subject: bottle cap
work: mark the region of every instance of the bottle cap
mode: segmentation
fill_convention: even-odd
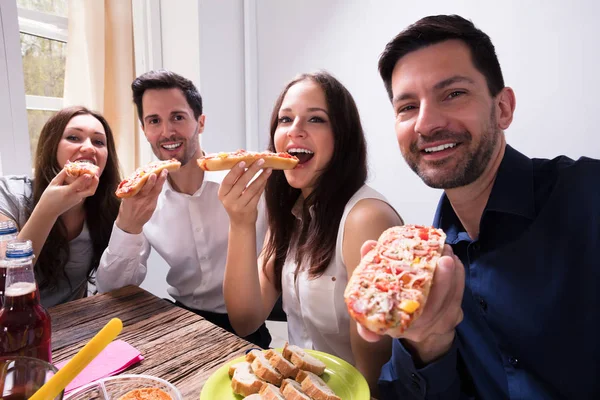
[[[11,220],[7,220],[9,221],[4,221],[0,222],[0,235],[9,235],[17,233],[17,228],[15,222]]]
[[[32,257],[33,255],[32,242],[29,240],[21,241],[23,240],[16,240],[8,243],[6,251],[6,259],[12,259]]]

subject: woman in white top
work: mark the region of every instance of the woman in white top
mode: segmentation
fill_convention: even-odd
[[[264,322],[281,293],[287,318],[290,342],[305,348],[311,348],[336,355],[355,365],[366,378],[374,393],[381,367],[391,356],[391,342],[367,343],[357,333],[355,324],[351,324],[344,302],[343,293],[349,276],[360,261],[360,249],[365,240],[376,239],[386,228],[402,224],[401,218],[379,193],[365,185],[367,174],[366,144],[357,107],[351,95],[342,84],[326,72],[300,75],[287,85],[276,102],[271,119],[270,151],[286,151],[299,157],[300,163],[295,169],[284,171],[264,170],[254,181],[250,180],[261,170],[262,159],[249,166],[242,163],[232,169],[222,182],[219,195],[230,217],[229,245],[224,284],[225,300],[231,324],[239,335],[251,333]],[[265,247],[258,260],[254,244],[256,232],[257,204],[264,191],[266,198],[269,226]]]
[[[59,111],[47,121],[40,134],[35,157],[35,171],[33,180],[25,176],[10,176],[0,177],[0,221],[13,219],[19,228],[19,239],[32,241],[35,257],[35,273],[43,306],[49,307],[82,297],[87,294],[87,284],[98,265],[101,256],[108,243],[112,227],[119,209],[119,202],[114,193],[120,180],[119,165],[111,129],[102,115],[82,107],[71,107]],[[69,178],[63,168],[67,161],[85,160],[99,166],[98,176],[83,175],[77,178]]]

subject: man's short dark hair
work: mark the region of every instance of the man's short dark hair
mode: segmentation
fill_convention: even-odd
[[[147,72],[139,76],[133,81],[131,86],[133,93],[133,100],[137,108],[138,113],[138,117],[143,126],[143,112],[142,97],[146,90],[153,89],[170,89],[177,88],[181,90],[185,96],[188,104],[193,111],[196,120],[202,115],[202,97],[193,83],[188,79],[171,71],[163,70],[156,70]]]
[[[504,87],[504,81],[500,65],[493,45],[488,35],[474,26],[472,22],[457,15],[438,15],[425,17],[406,28],[387,44],[379,60],[379,71],[390,99],[393,97],[391,83],[393,70],[400,59],[409,53],[434,44],[453,39],[460,40],[469,47],[475,68],[485,76],[490,95],[494,98]]]

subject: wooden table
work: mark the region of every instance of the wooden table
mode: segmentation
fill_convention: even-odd
[[[112,318],[116,317],[122,320],[124,328],[118,338],[127,342],[139,350],[145,358],[142,362],[128,369],[125,373],[146,374],[165,379],[175,385],[181,392],[184,399],[198,399],[202,388],[209,376],[225,362],[245,354],[246,350],[256,346],[218,327],[195,314],[157,297],[135,286],[129,286],[112,292],[90,297],[51,308],[53,362],[56,363],[70,358],[81,348]]]

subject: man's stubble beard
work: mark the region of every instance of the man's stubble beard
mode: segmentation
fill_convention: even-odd
[[[480,177],[486,168],[490,161],[501,135],[501,131],[497,129],[496,117],[493,108],[488,123],[484,130],[479,144],[477,148],[469,152],[461,159],[456,167],[446,176],[441,175],[444,165],[448,160],[442,160],[439,162],[431,162],[427,165],[432,165],[440,168],[428,173],[420,168],[418,164],[420,154],[418,142],[411,144],[409,151],[409,157],[405,156],[405,160],[409,166],[423,181],[427,186],[438,189],[452,189],[468,185],[472,183]],[[431,142],[440,140],[456,138],[456,142],[461,142],[460,146],[465,146],[471,143],[472,139],[471,133],[467,131],[461,132],[441,131],[432,138]],[[414,154],[419,156],[413,157]],[[428,143],[426,141],[420,143]]]

